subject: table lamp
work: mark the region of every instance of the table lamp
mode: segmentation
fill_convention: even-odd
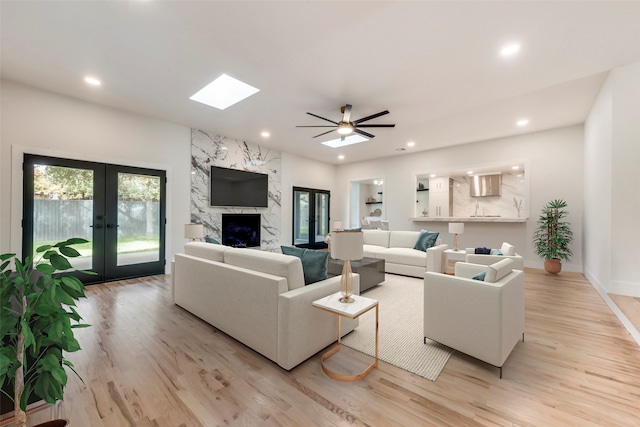
[[[344,264],[341,279],[341,286],[340,290],[343,295],[339,302],[350,303],[355,300],[350,296],[353,294],[353,277],[350,260],[358,260],[363,258],[363,233],[360,231],[332,231],[331,248],[331,258],[343,260]]]
[[[458,251],[458,235],[464,233],[464,223],[449,223],[449,232],[450,234],[454,234],[454,251]]]
[[[185,238],[190,239],[193,243],[196,239],[200,239],[204,237],[204,229],[202,224],[185,224]]]

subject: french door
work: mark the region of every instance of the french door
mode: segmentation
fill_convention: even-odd
[[[97,282],[164,273],[165,259],[165,204],[166,176],[165,171],[25,154],[24,164],[23,215],[23,256],[33,256],[37,247],[75,237],[85,238],[90,243],[73,246],[81,253],[81,257],[70,260],[74,268],[94,271],[97,276],[79,275],[80,279],[86,282]]]
[[[324,240],[325,236],[329,233],[330,192],[325,190],[320,190],[297,187],[293,187],[293,245],[300,247],[319,248],[327,246]]]

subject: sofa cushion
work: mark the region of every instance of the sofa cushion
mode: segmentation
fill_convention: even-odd
[[[508,256],[512,256],[516,255],[516,251],[515,246],[512,245],[504,241],[500,249],[500,250],[504,255]]]
[[[390,231],[389,246],[390,248],[394,247],[405,248],[413,248],[421,232],[415,231]]]
[[[389,236],[390,232],[383,230],[362,230],[363,234],[363,240],[365,245],[373,245],[383,247],[389,247]]]
[[[504,277],[512,271],[512,267],[513,259],[507,258],[488,266],[486,274],[484,280],[485,282],[494,283],[498,281]]]
[[[305,285],[308,285],[328,278],[327,271],[329,252],[312,250],[290,246],[281,246],[282,254],[299,257],[302,263]]]
[[[216,238],[208,236],[205,236],[204,238],[206,243],[217,244],[219,245],[222,244],[220,240]]]
[[[185,244],[185,254],[201,258],[219,262],[224,262],[224,254],[227,250],[232,249],[228,246],[218,245],[214,245],[209,243],[201,242],[190,242]]]
[[[287,285],[289,290],[300,288],[304,286],[304,277],[302,265],[300,258],[276,253],[244,248],[229,248],[224,254],[224,263],[252,270],[287,278]],[[215,248],[219,245],[207,245]]]
[[[382,258],[380,254],[380,252],[386,250],[387,248],[379,246],[374,245],[370,245],[364,244],[363,247],[363,257],[376,258]]]
[[[425,252],[424,252],[409,248],[400,248],[394,247],[383,250],[378,253],[378,258],[384,258],[385,263],[400,264],[421,267],[426,269],[427,257]]]
[[[414,244],[412,247],[417,250],[425,251],[429,248],[434,246],[438,237],[439,233],[437,232],[431,232],[427,230],[421,230],[416,240],[414,240]]]

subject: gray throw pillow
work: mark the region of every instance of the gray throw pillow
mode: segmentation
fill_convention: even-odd
[[[291,255],[300,258],[302,263],[305,285],[308,285],[328,278],[327,271],[329,252],[325,251],[318,251],[288,246],[281,246],[282,253],[286,255]]]
[[[427,249],[434,246],[439,234],[438,232],[431,232],[427,230],[421,230],[417,240],[414,246],[414,249],[426,252]]]
[[[472,277],[472,279],[482,281],[484,281],[486,275],[486,271],[485,271],[478,273]]]

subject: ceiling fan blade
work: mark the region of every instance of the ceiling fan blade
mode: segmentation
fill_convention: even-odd
[[[395,124],[362,124],[364,125],[360,125],[356,126],[359,128],[363,128],[380,127],[395,127]]]
[[[356,120],[352,123],[356,124],[373,119],[379,117],[383,115],[389,114],[389,111],[387,110],[380,112],[363,118]]]
[[[314,136],[313,138],[316,138],[323,135],[333,132],[336,129],[333,129],[328,131]]]
[[[369,138],[370,139],[375,137],[375,136],[369,133],[362,131],[358,129],[354,129],[354,132],[360,134]]]
[[[328,127],[335,128],[335,126],[331,125],[299,125],[295,127]]]
[[[321,119],[337,125],[338,123],[334,121],[320,116],[309,112],[307,112],[307,114]]]
[[[343,116],[343,121],[348,123],[349,121],[350,123],[350,118],[352,107],[352,105],[348,104],[347,103],[344,107]]]

